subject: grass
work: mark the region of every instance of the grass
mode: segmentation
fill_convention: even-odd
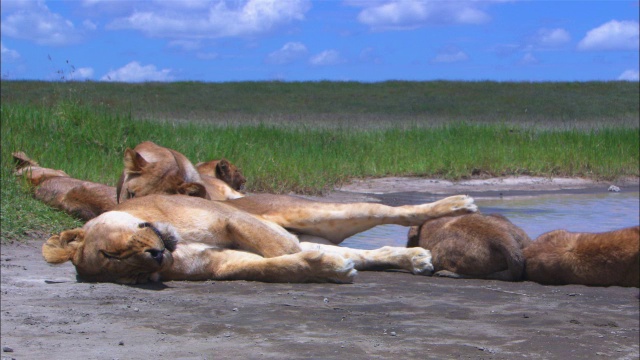
[[[80,225],[74,219],[50,209],[31,198],[26,187],[12,176],[11,151],[22,150],[45,166],[64,170],[74,177],[114,185],[122,168],[122,154],[125,148],[149,140],[180,151],[194,162],[225,157],[240,166],[248,179],[248,191],[259,192],[319,194],[353,178],[391,176],[420,176],[453,179],[469,178],[474,174],[494,175],[578,176],[599,179],[613,179],[623,176],[639,176],[638,85],[620,82],[574,84],[422,83],[384,83],[380,84],[334,83],[129,84],[2,82],[1,132],[2,138],[2,241],[19,239],[35,231],[52,232]],[[528,119],[529,113],[508,116],[502,121],[487,121],[492,107],[513,114],[526,100],[532,109],[539,109],[538,120]],[[156,93],[160,99],[151,112],[167,112],[162,115],[142,114],[144,97]],[[175,114],[186,114],[189,110],[199,114],[210,114],[213,119],[197,120],[174,119]],[[386,100],[382,94],[395,88],[400,95],[396,100],[414,110],[407,110]],[[575,93],[589,98],[589,109],[583,109],[568,100],[581,98]],[[551,97],[567,100],[563,110],[546,103]],[[450,91],[450,96],[427,96],[430,88]],[[218,103],[223,97],[230,102],[212,110],[210,103]],[[471,101],[474,96],[485,92],[495,94]],[[423,97],[410,93],[422,89]],[[470,103],[457,103],[467,96]],[[601,96],[612,101],[607,106]],[[352,94],[352,101],[341,98]],[[260,94],[268,89],[271,95]]]
[[[389,128],[440,125],[456,121],[471,123],[508,123],[541,127],[598,127],[600,123],[637,127],[640,92],[637,82],[581,82],[535,83],[520,82],[504,83],[484,81],[480,82],[459,82],[443,81],[421,82],[393,81],[374,83],[344,82],[258,82],[212,83],[187,82],[131,84],[94,82],[69,82],[1,81],[1,103],[19,103],[33,105],[53,106],[63,99],[71,99],[89,107],[106,106],[122,113],[130,113],[133,118],[139,119],[199,122],[207,124],[254,125],[259,122],[287,126],[311,125],[316,127],[380,127]]]

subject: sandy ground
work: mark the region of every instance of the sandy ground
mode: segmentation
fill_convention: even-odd
[[[235,359],[398,359],[508,359],[521,358],[546,359],[639,359],[639,305],[638,288],[569,286],[544,286],[530,282],[513,283],[483,280],[459,280],[412,275],[404,272],[360,272],[354,284],[270,284],[242,281],[170,282],[141,286],[78,282],[72,264],[50,266],[41,259],[40,248],[47,235],[41,235],[26,243],[3,244],[1,250],[1,331],[2,359]],[[438,194],[468,193],[477,197],[533,195],[547,192],[606,191],[611,184],[567,179],[492,179],[455,183],[432,180],[391,178],[356,182],[328,195],[325,199],[343,201],[368,200],[370,193],[387,194],[399,191],[423,191]],[[638,189],[638,179],[629,179],[615,184],[625,191]]]

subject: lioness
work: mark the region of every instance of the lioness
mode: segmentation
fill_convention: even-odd
[[[358,250],[319,243],[327,241],[339,242],[346,237],[380,224],[417,225],[432,217],[476,211],[473,199],[467,196],[453,196],[428,204],[393,207],[368,203],[340,204],[313,202],[301,199],[297,202],[280,202],[276,196],[273,200],[276,206],[260,203],[263,209],[254,209],[254,215],[246,211],[252,204],[240,199],[221,202],[180,195],[149,195],[128,200],[109,211],[86,223],[84,227],[63,232],[48,239],[42,249],[45,260],[50,263],[62,263],[70,260],[75,266],[80,277],[85,280],[130,283],[164,280],[240,279],[273,282],[351,282],[357,270],[389,268],[405,269],[417,274],[430,274],[432,270],[430,251],[420,248],[399,248],[385,247],[375,250]],[[285,228],[302,231],[319,242],[302,242]]]
[[[33,194],[35,198],[53,207],[86,221],[114,208],[117,204],[117,188],[99,183],[72,178],[62,170],[51,169],[42,167],[35,161],[31,159],[23,152],[13,152],[13,156],[15,164],[15,175],[26,179],[33,187]],[[211,190],[215,198],[227,199],[223,193],[230,193],[229,198],[236,198],[237,194],[231,190],[227,184],[221,184],[222,180],[203,174],[200,181],[208,184],[212,187],[217,187],[223,190]],[[236,166],[224,159],[224,165],[216,174],[233,178],[240,176],[244,179]],[[196,194],[203,197],[206,192],[195,184],[196,188]],[[221,160],[213,160],[207,163],[223,163]],[[207,172],[208,168],[203,170]]]
[[[243,189],[246,179],[237,167],[226,159],[221,159],[219,160],[213,160],[205,162],[200,162],[196,164],[196,168],[199,174],[217,178],[225,182],[235,190],[239,191]]]
[[[230,187],[227,183],[212,176],[201,175],[192,163],[182,154],[174,150],[157,145],[148,141],[138,145],[133,149],[126,149],[124,156],[124,169],[117,185],[117,202],[122,203],[134,197],[145,196],[151,194],[181,194],[215,200],[223,200],[240,198],[244,195]]]
[[[423,225],[410,227],[407,247],[421,247],[431,251],[433,259],[434,275],[458,278],[479,278],[509,281],[517,281],[522,279],[525,265],[522,249],[530,244],[531,240],[525,232],[499,213],[486,215],[477,213],[451,217],[445,217],[427,220]]]
[[[576,233],[563,230],[556,230],[541,235],[529,246],[523,251],[526,261],[526,279],[540,283],[553,285],[578,284],[596,286],[615,286],[640,287],[640,226],[635,226],[614,231],[599,233]]]

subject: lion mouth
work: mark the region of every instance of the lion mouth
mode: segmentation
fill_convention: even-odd
[[[138,224],[140,228],[148,228],[152,230],[164,244],[165,248],[171,252],[175,251],[177,244],[179,240],[178,236],[174,229],[170,228],[168,224],[157,224],[155,225],[146,221],[145,223]],[[154,254],[150,254],[155,258]],[[159,251],[161,256],[162,251]]]

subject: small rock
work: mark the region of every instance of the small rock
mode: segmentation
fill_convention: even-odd
[[[324,303],[328,303],[329,302],[328,298],[324,297],[326,298],[323,299]]]
[[[2,348],[3,352],[7,352],[10,353],[14,351],[11,347],[5,346]]]
[[[117,344],[120,346],[124,346],[124,341],[121,341]]]
[[[232,311],[237,312],[238,310],[238,308],[233,308]]]
[[[390,332],[391,337],[392,336],[396,336],[397,335],[396,332],[392,332],[394,331]]]
[[[620,188],[614,185],[611,185],[608,189],[608,191],[613,192],[620,192]]]

